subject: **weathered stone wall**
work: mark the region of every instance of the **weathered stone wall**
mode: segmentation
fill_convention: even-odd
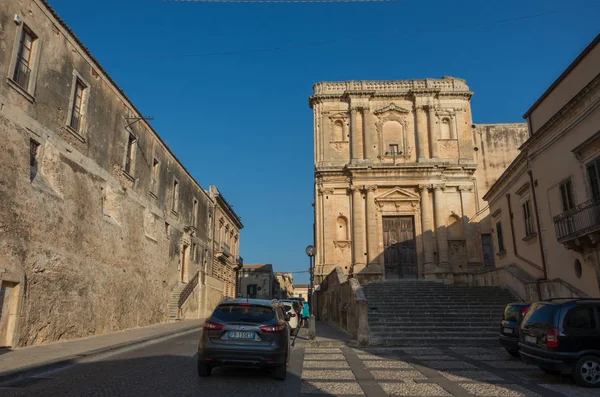
[[[0,204],[0,273],[21,275],[18,324],[11,336],[12,345],[24,346],[98,334],[165,321],[170,292],[181,280],[188,281],[199,270],[206,250],[210,249],[207,239],[208,196],[146,122],[138,121],[128,131],[126,118],[141,116],[134,107],[59,21],[38,1],[6,0],[0,10],[0,76],[9,76],[20,25],[12,21],[17,14],[38,38],[33,50],[40,60],[34,67],[37,74],[35,90],[29,93],[3,78],[0,84]],[[66,126],[75,71],[88,85],[85,92],[84,122],[79,134],[73,132]],[[125,156],[130,131],[137,137],[133,171],[124,173]],[[30,177],[30,140],[37,142],[35,177]],[[160,162],[155,195],[150,194],[153,158]],[[173,180],[179,182],[179,202],[173,206]],[[196,217],[192,213],[194,199],[198,201]]]
[[[223,292],[224,288],[224,282],[214,277],[206,276],[205,296],[206,302],[205,308],[204,317],[210,316],[212,312],[215,308],[225,297]]]
[[[483,200],[483,196],[518,155],[520,146],[529,138],[529,134],[526,123],[502,123],[500,124],[474,124],[473,133],[473,146],[476,148],[474,156],[477,164],[477,169],[474,174],[477,184],[478,204],[482,209],[488,204]]]
[[[317,308],[314,314],[318,320],[327,321],[345,330],[355,337],[362,344],[367,344],[369,340],[368,313],[368,303],[365,297],[359,282],[355,278],[347,279],[341,267],[336,267],[332,272],[328,274],[320,285],[320,290],[315,292],[316,296],[316,304]]]

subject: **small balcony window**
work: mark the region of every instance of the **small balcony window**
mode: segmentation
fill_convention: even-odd
[[[26,91],[29,91],[30,81],[32,73],[33,60],[34,42],[37,38],[28,27],[24,26],[22,30],[16,62],[13,77],[13,81]]]

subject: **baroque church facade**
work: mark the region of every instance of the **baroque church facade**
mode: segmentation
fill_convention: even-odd
[[[451,77],[438,79],[383,81],[320,82],[314,85],[314,92],[308,101],[314,115],[315,201],[315,244],[317,248],[315,278],[317,283],[338,266],[362,283],[384,279],[413,278],[437,279],[452,282],[467,274],[484,270],[493,265],[493,252],[488,214],[482,195],[518,153],[518,147],[527,137],[526,124],[473,125],[470,101],[473,94],[464,80]]]

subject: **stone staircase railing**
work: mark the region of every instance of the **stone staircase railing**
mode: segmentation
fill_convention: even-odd
[[[199,270],[188,283],[181,293],[178,300],[178,308],[181,309],[189,296],[191,294],[198,284],[199,278]]]

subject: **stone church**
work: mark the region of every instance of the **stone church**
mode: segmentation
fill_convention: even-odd
[[[493,266],[494,256],[487,207],[481,198],[487,189],[518,154],[518,147],[527,139],[528,133],[525,123],[488,125],[473,125],[470,103],[472,93],[464,80],[451,77],[425,80],[321,82],[314,85],[314,92],[309,101],[314,117],[315,199],[315,244],[317,248],[315,278],[317,284],[337,266],[363,283],[383,279],[414,278],[439,279],[449,282],[458,281],[468,273],[481,271]]]

